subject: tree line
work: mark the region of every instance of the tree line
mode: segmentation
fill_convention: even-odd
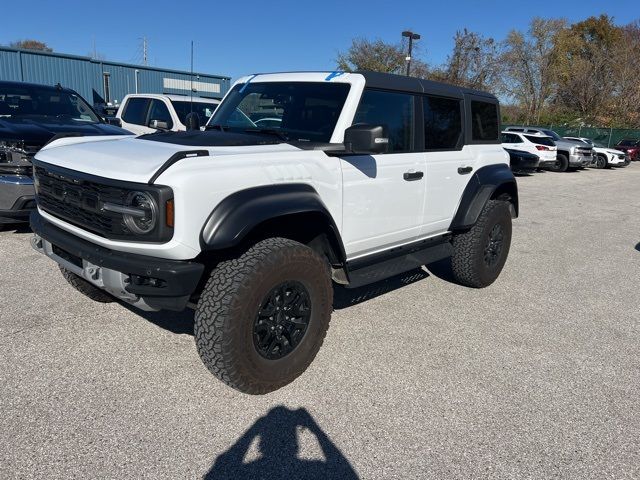
[[[638,74],[640,57],[640,20],[626,25],[616,25],[611,17],[602,15],[571,24],[563,19],[533,18],[526,31],[512,30],[502,41],[463,29],[455,34],[453,48],[443,65],[430,65],[419,58],[412,58],[410,75],[492,92],[501,98],[504,123],[582,125],[621,128],[640,128],[640,78]],[[360,38],[353,41],[349,49],[338,54],[337,65],[342,71],[369,70],[400,74],[405,73],[407,48],[403,41],[395,44]]]

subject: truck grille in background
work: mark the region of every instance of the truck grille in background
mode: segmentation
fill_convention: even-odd
[[[77,226],[102,236],[123,236],[131,234],[125,226],[121,214],[102,210],[100,206],[104,203],[124,204],[129,191],[121,188],[102,184],[65,174],[63,175],[49,171],[40,166],[36,166],[34,171],[36,180],[37,190],[36,198],[39,207],[51,214]]]
[[[577,155],[586,156],[592,156],[592,150],[591,148],[583,147],[576,147],[576,153]]]

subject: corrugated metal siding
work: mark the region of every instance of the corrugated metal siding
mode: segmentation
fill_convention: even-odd
[[[159,69],[152,67],[129,65],[112,62],[95,61],[87,57],[79,57],[68,55],[36,52],[0,47],[0,80],[21,81],[53,85],[59,83],[63,86],[74,89],[90,102],[97,102],[97,96],[104,98],[104,73],[109,73],[110,93],[110,100],[120,102],[126,93],[136,93],[136,71],[138,71],[138,93],[156,93],[189,94],[189,89],[164,89],[164,78],[187,81],[191,78],[188,72]],[[220,99],[230,88],[230,78],[222,76],[195,74],[194,81],[219,85],[219,93],[215,92],[216,88],[208,88],[206,92],[194,92],[198,95]]]

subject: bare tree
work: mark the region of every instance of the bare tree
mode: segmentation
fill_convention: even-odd
[[[532,122],[539,123],[543,112],[555,93],[556,86],[555,82],[556,78],[555,66],[556,62],[556,36],[565,29],[567,24],[564,19],[550,19],[534,18],[530,24],[529,30],[525,33],[513,29],[508,35],[504,43],[504,50],[501,59],[505,74],[503,84],[504,92],[525,110],[524,122],[528,124]]]

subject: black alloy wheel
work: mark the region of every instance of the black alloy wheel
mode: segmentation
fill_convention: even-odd
[[[504,233],[501,224],[495,224],[489,234],[484,250],[484,258],[485,264],[489,267],[494,267],[500,260],[503,247]]]
[[[255,348],[261,356],[270,360],[280,359],[291,353],[298,345],[304,337],[311,318],[311,304],[308,290],[298,281],[289,281],[278,285],[269,292],[261,304],[254,323],[253,335]]]

